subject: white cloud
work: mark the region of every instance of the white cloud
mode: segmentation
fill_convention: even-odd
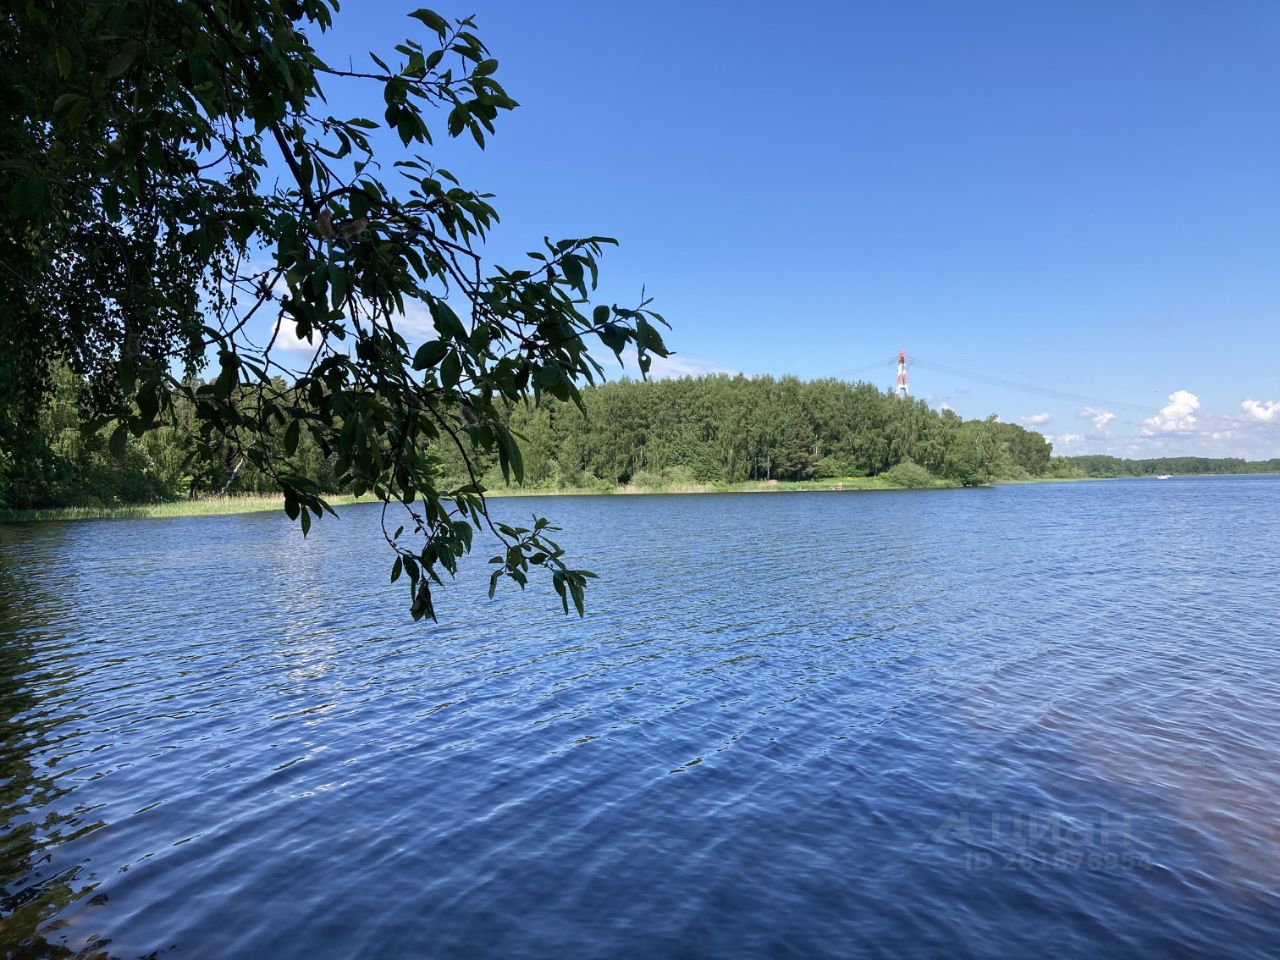
[[[314,353],[317,346],[315,331],[311,332],[306,339],[299,338],[296,331],[296,324],[291,321],[282,323],[282,318],[277,318],[274,336],[274,348],[290,352],[303,352]]]
[[[1086,438],[1080,434],[1074,434],[1069,433],[1057,435],[1045,435],[1045,439],[1047,440],[1055,447],[1069,446],[1083,442]]]
[[[1040,425],[1048,422],[1051,418],[1048,412],[1037,413],[1037,414],[1022,416],[1019,418],[1022,423],[1029,425]]]
[[[1159,413],[1143,422],[1143,433],[1148,436],[1160,433],[1188,432],[1194,430],[1197,424],[1196,412],[1200,406],[1199,397],[1186,390],[1179,390],[1169,395],[1169,403],[1161,409]]]
[[[429,311],[421,301],[406,301],[404,312],[391,318],[397,332],[411,342],[433,339],[438,336]],[[313,332],[304,340],[297,336],[295,322],[278,317],[276,322],[274,349],[297,353],[314,353],[318,344],[317,335]],[[330,340],[330,348],[339,352],[346,352],[340,341]],[[462,316],[463,322],[466,323],[466,317]]]
[[[939,410],[945,412],[955,412],[955,408],[949,404],[944,402],[939,405]]]
[[[1193,406],[1188,398],[1173,394],[1164,410],[1144,423],[1135,432],[1106,430],[1088,432],[1082,443],[1073,435],[1046,438],[1061,447],[1060,454],[1092,453],[1139,458],[1174,456],[1238,457],[1254,460],[1264,460],[1280,456],[1280,412],[1273,413],[1270,421],[1249,415],[1249,408],[1242,404],[1242,411],[1223,416],[1210,412],[1192,395],[1187,395],[1198,403]],[[1264,416],[1269,406],[1265,401],[1260,403]],[[1182,410],[1171,410],[1180,399]],[[1167,429],[1157,429],[1157,425],[1168,425]],[[1280,410],[1280,402],[1275,402],[1274,409]]]
[[[1091,420],[1093,422],[1095,430],[1104,430],[1110,422],[1114,420],[1116,415],[1113,412],[1092,407],[1086,407],[1077,414],[1079,418]]]
[[[439,336],[428,308],[422,301],[405,299],[405,311],[390,318],[396,332],[410,342],[419,342],[430,339],[435,339]],[[470,310],[463,310],[459,305],[454,308],[464,325],[470,326]],[[362,316],[367,316],[367,300],[361,304],[364,309]],[[373,321],[379,326],[385,326],[385,322],[380,318]]]
[[[404,313],[393,318],[393,323],[397,331],[408,340],[413,340],[426,338],[435,339],[438,335],[429,311],[425,304],[420,301],[406,301]],[[459,312],[459,316],[466,325],[468,321],[468,314]]]
[[[1242,411],[1247,419],[1259,422],[1265,422],[1280,421],[1280,401],[1260,401],[1248,399],[1241,402]]]

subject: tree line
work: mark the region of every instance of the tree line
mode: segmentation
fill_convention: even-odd
[[[753,481],[877,476],[903,463],[913,463],[936,478],[970,486],[998,479],[1041,477],[1053,470],[1050,444],[1039,434],[992,418],[966,421],[951,411],[936,412],[921,400],[901,400],[871,385],[830,379],[804,381],[791,377],[709,375],[652,382],[623,380],[585,389],[581,409],[570,403],[519,404],[510,411],[510,428],[522,438],[525,484],[539,489],[627,484],[658,487],[680,482],[721,484]],[[441,463],[446,472],[457,470],[459,465],[447,455]]]
[[[1039,433],[994,418],[966,421],[950,410],[936,411],[920,400],[902,400],[869,384],[834,380],[712,375],[659,381],[620,380],[583,389],[581,405],[544,396],[540,404],[521,402],[505,407],[505,423],[519,442],[525,489],[608,489],[625,484],[663,489],[674,484],[729,484],[746,481],[830,479],[891,475],[895,482],[917,487],[938,480],[964,485],[1016,479],[1280,472],[1280,459],[1249,461],[1237,458],[1172,457],[1134,460],[1102,455],[1053,457],[1051,444]],[[180,402],[171,420],[139,437],[130,434],[116,452],[108,448],[113,428],[88,429],[83,405],[85,384],[65,367],[58,370],[34,425],[15,448],[0,449],[0,502],[11,508],[141,503],[203,495],[271,493],[276,481],[243,458],[230,444],[201,443],[201,424]],[[497,454],[474,449],[466,463],[454,445],[440,443],[425,451],[441,490],[475,480],[492,490],[507,486]],[[327,493],[344,493],[332,452],[327,454],[305,428],[294,438],[277,437],[274,458]],[[246,391],[238,401],[248,408],[254,395]]]
[[[1079,455],[1065,458],[1067,463],[1085,477],[1109,478],[1134,476],[1232,474],[1280,473],[1280,457],[1262,461],[1250,461],[1239,458],[1169,457],[1142,459],[1129,459],[1103,455]]]
[[[203,495],[277,493],[276,480],[248,462],[229,440],[213,443],[186,398],[177,399],[168,418],[139,436],[129,432],[116,433],[114,422],[97,429],[88,396],[89,385],[65,366],[57,366],[51,374],[50,385],[34,418],[11,423],[9,434],[0,444],[0,504],[12,509],[151,503]],[[276,453],[290,473],[313,480],[325,492],[341,491],[334,474],[334,457],[325,455],[310,433],[301,429],[293,453],[286,453],[283,433],[272,438]],[[246,414],[252,417],[253,391],[237,390],[232,398]],[[287,390],[282,381],[276,387]]]
[[[544,396],[539,404],[520,402],[506,406],[506,424],[519,441],[524,486],[537,489],[608,488],[620,484],[663,486],[679,482],[724,484],[752,480],[798,480],[879,475],[905,463],[920,468],[907,476],[972,485],[992,480],[1060,475],[1067,469],[1040,434],[994,419],[964,421],[952,411],[937,412],[918,400],[900,400],[867,383],[716,375],[654,382],[623,380],[583,389],[581,405]],[[179,401],[166,423],[140,435],[117,436],[111,425],[90,430],[84,411],[85,383],[65,367],[58,370],[32,428],[0,454],[0,498],[11,508],[137,503],[202,495],[264,493],[276,490],[275,481],[228,444],[210,443],[197,417]],[[294,437],[278,436],[272,458],[325,492],[344,492],[334,460],[303,427]],[[425,451],[441,489],[475,479],[491,489],[506,485],[497,455],[474,449],[467,463],[454,445],[439,443]],[[255,394],[247,391],[238,402],[250,405]]]

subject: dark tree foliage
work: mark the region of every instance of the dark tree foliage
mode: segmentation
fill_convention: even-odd
[[[583,388],[578,402],[551,400],[512,403],[504,413],[507,428],[519,438],[525,467],[521,487],[537,489],[593,488],[607,491],[622,483],[658,488],[684,483],[722,483],[883,475],[904,487],[932,486],[938,478],[962,484],[1070,473],[1040,434],[991,419],[965,422],[953,413],[932,411],[923,402],[904,402],[869,385],[827,380],[804,383],[793,378],[711,376],[654,382],[623,381]],[[28,457],[9,496],[10,505],[23,507],[82,506],[139,502],[210,493],[268,493],[276,490],[274,477],[251,465],[241,466],[230,443],[214,449],[201,444],[193,408],[182,395],[174,398],[175,422],[126,440],[123,457],[111,457],[105,448],[109,430],[86,436],[78,419],[82,383],[66,368],[59,370],[38,418],[45,442],[38,455]],[[455,446],[443,445],[427,452],[437,487],[468,481],[472,471],[488,489],[508,484],[497,452],[461,454]],[[325,453],[305,429],[292,449],[286,450],[282,434],[273,435],[272,461],[315,480],[323,491],[340,492],[335,453]],[[289,389],[280,381],[274,387],[286,395]]]
[[[710,376],[657,382],[620,382],[583,388],[580,405],[570,402],[517,403],[506,411],[508,428],[519,437],[525,469],[520,487],[551,490],[574,488],[610,489],[624,482],[658,489],[687,482],[721,484],[744,480],[794,480],[879,475],[902,487],[927,487],[939,479],[965,484],[1005,479],[1227,473],[1280,473],[1280,462],[1182,457],[1135,461],[1105,456],[1051,457],[1051,445],[1039,433],[990,419],[964,421],[951,412],[938,413],[919,402],[903,402],[867,384],[787,379]],[[208,493],[270,493],[276,489],[273,477],[250,466],[239,467],[230,444],[205,457],[198,448],[193,411],[182,397],[175,398],[175,421],[136,438],[129,435],[122,458],[107,454],[108,431],[85,434],[78,401],[84,384],[61,367],[37,417],[43,443],[10,474],[10,507],[92,506],[147,502]],[[323,491],[340,492],[334,462],[304,430],[291,453],[283,448],[283,435],[275,434],[273,458],[296,473],[315,478]],[[442,446],[433,463],[438,485],[467,478],[470,466],[488,488],[506,484],[497,454],[472,455],[468,464],[454,447]]]
[[[392,576],[409,579],[413,617],[433,616],[431,591],[471,548],[473,531],[487,526],[502,542],[491,582],[505,576],[524,586],[533,567],[546,568],[563,602],[581,608],[586,572],[570,568],[542,518],[526,529],[491,523],[473,461],[493,456],[510,479],[523,477],[522,453],[506,422],[510,405],[549,397],[572,404],[601,370],[587,349],[597,339],[616,354],[631,345],[642,368],[667,352],[646,301],[633,309],[590,302],[605,236],[546,242],[520,266],[496,267],[483,259],[484,240],[499,218],[487,195],[469,189],[430,159],[433,136],[470,137],[482,148],[500,114],[517,106],[496,78],[497,64],[467,19],[450,21],[428,9],[412,13],[414,35],[365,67],[342,69],[322,62],[307,35],[330,28],[336,0],[15,0],[0,11],[0,281],[5,350],[0,359],[0,466],[10,478],[40,441],[37,413],[61,364],[82,380],[79,397],[92,429],[107,426],[109,451],[122,458],[134,439],[185,420],[193,460],[267,478],[304,532],[330,508],[321,494],[326,482],[295,457],[304,441],[316,445],[338,489],[373,493],[384,501],[384,533],[395,554]],[[327,112],[324,89],[337,84],[360,85],[377,116],[336,118]],[[430,313],[437,335],[412,350],[396,322],[413,304]],[[316,345],[309,362],[294,367],[273,348],[282,329]],[[442,488],[434,462],[449,447],[467,468],[462,482]],[[404,149],[375,156],[370,136],[381,127],[394,132]],[[251,337],[253,317],[275,321],[270,339]]]
[[[595,387],[584,393],[584,412],[563,403],[537,409],[521,404],[511,411],[511,428],[536,441],[527,452],[526,481],[543,485],[692,482],[729,483],[752,480],[800,480],[825,477],[875,476],[909,460],[935,476],[969,485],[996,479],[1042,476],[1051,470],[1051,446],[1040,434],[994,420],[965,421],[950,411],[938,413],[921,401],[902,401],[867,383],[721,375],[654,382],[623,381]]]

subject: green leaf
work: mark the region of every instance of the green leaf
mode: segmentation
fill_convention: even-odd
[[[415,621],[422,619],[425,615],[434,620],[435,614],[430,593],[430,581],[424,577],[419,581],[411,610],[411,615]]]
[[[335,308],[340,307],[345,301],[348,290],[348,278],[346,272],[336,264],[330,264],[329,271],[329,278],[331,291],[332,303]]]
[[[84,99],[79,93],[64,93],[57,97],[53,105],[53,113],[57,115],[68,109],[74,103]]]
[[[227,350],[222,350],[219,357],[221,370],[213,385],[214,395],[220,399],[227,400],[238,381],[238,369],[241,362],[239,357]]]
[[[557,570],[553,575],[553,587],[561,600],[564,613],[568,615],[568,599],[566,594],[565,579],[562,571]]]
[[[284,437],[284,448],[287,456],[293,456],[296,451],[299,442],[300,430],[300,422],[295,419],[290,423],[286,429]]]
[[[599,338],[611,351],[620,356],[622,351],[626,347],[627,337],[625,329],[618,325],[611,323],[605,323],[597,333]]]
[[[637,345],[663,357],[670,356],[658,330],[641,317],[636,320]]]
[[[460,103],[453,108],[447,118],[447,129],[451,137],[458,137],[467,124],[467,112],[465,106]]]
[[[10,194],[9,201],[10,210],[16,215],[20,215],[26,211],[35,211],[43,207],[47,198],[47,190],[44,180],[38,172],[33,171],[15,185]]]
[[[469,337],[465,326],[446,301],[438,299],[434,299],[429,302],[434,324],[439,332],[444,336],[465,343]]]
[[[119,461],[123,458],[126,448],[128,437],[128,432],[126,426],[122,423],[117,426],[109,438],[108,445],[109,450],[114,457]]]
[[[139,410],[139,421],[144,429],[148,428],[155,419],[158,412],[160,399],[158,391],[153,384],[140,389],[137,398]]]
[[[448,25],[445,19],[430,9],[423,8],[415,11],[409,14],[410,17],[417,19],[433,30],[443,39],[448,34]]]
[[[136,41],[129,41],[120,52],[108,62],[104,72],[109,79],[119,76],[127,71],[137,58],[142,49],[142,45]]]
[[[412,364],[414,370],[423,370],[436,367],[449,351],[448,345],[442,341],[434,340],[422,344],[415,353]]]
[[[441,385],[447,389],[453,389],[459,383],[461,376],[461,362],[456,351],[449,351],[440,366],[440,377]]]
[[[513,436],[505,426],[498,424],[495,429],[501,470],[506,481],[510,482],[512,475],[518,483],[524,480],[524,472],[521,451]]]

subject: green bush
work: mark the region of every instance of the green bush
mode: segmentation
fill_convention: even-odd
[[[629,481],[632,485],[643,488],[661,490],[673,486],[686,485],[698,482],[692,470],[684,465],[676,465],[657,470],[642,469],[633,474]]]
[[[935,485],[934,478],[927,469],[907,459],[891,468],[882,476],[891,483],[909,489],[927,488]]]
[[[851,458],[832,456],[828,455],[818,460],[815,466],[814,477],[819,478],[840,478],[860,475],[856,465]]]

